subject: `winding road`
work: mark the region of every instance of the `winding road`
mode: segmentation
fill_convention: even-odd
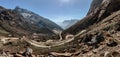
[[[49,40],[45,42],[39,42],[32,40],[31,40],[28,38],[24,37],[21,39],[36,47],[47,48],[49,48],[57,46],[63,45],[70,42],[74,40],[74,38],[78,36],[79,35],[83,34],[83,33],[87,31],[85,30],[84,30],[82,31],[76,35],[75,36],[73,35],[66,35],[65,39],[63,41],[62,35],[61,37],[61,33],[59,34],[60,38],[60,40]],[[11,37],[13,38],[7,37],[0,37],[1,41],[3,41],[5,43],[9,40],[15,40],[13,41],[18,40],[20,39],[18,38]]]
[[[49,48],[62,45],[66,43],[71,42],[73,39],[74,41],[74,36],[70,35],[65,36],[69,38],[64,39],[66,40],[62,40],[54,41],[54,40],[50,42],[45,41],[47,42],[37,42],[33,40],[30,40],[26,38],[24,40],[30,44],[37,47],[45,48]],[[71,38],[71,36],[72,36],[72,37]]]

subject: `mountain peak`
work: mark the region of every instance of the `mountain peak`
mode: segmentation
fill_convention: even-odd
[[[20,7],[18,6],[16,6],[15,9],[20,9]]]
[[[33,13],[33,12],[26,9],[22,8],[18,6],[17,5],[14,9],[14,11],[27,13]]]

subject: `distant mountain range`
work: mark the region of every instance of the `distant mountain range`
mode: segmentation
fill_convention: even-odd
[[[60,26],[53,22],[48,19],[45,18],[40,16],[37,14],[28,10],[17,7],[14,9],[5,9],[4,7],[0,7],[0,34],[5,35],[11,34],[16,35],[23,35],[36,33],[49,34],[55,34],[54,30],[58,30],[62,31],[62,28]]]
[[[67,29],[68,28],[79,21],[80,20],[74,19],[70,19],[72,20],[64,20],[63,22],[59,22],[58,25],[62,27],[63,29]]]

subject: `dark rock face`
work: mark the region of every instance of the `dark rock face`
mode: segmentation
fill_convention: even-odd
[[[83,42],[88,45],[96,45],[103,41],[104,41],[104,39],[103,35],[100,34],[102,33],[98,33],[96,34],[92,34],[94,35],[90,34],[85,36],[82,41]]]

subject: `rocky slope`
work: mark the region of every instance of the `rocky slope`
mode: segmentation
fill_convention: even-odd
[[[91,3],[91,7],[86,17],[81,20],[77,23],[69,28],[67,30],[63,31],[63,36],[64,38],[65,34],[70,34],[77,35],[77,36],[74,41],[68,44],[70,45],[67,51],[69,53],[73,53],[73,54],[69,56],[72,57],[119,57],[120,55],[119,50],[120,52],[120,38],[119,40],[120,34],[120,29],[119,31],[120,27],[120,0],[93,0],[92,5]],[[58,56],[62,53],[56,53],[55,55],[57,54]]]

